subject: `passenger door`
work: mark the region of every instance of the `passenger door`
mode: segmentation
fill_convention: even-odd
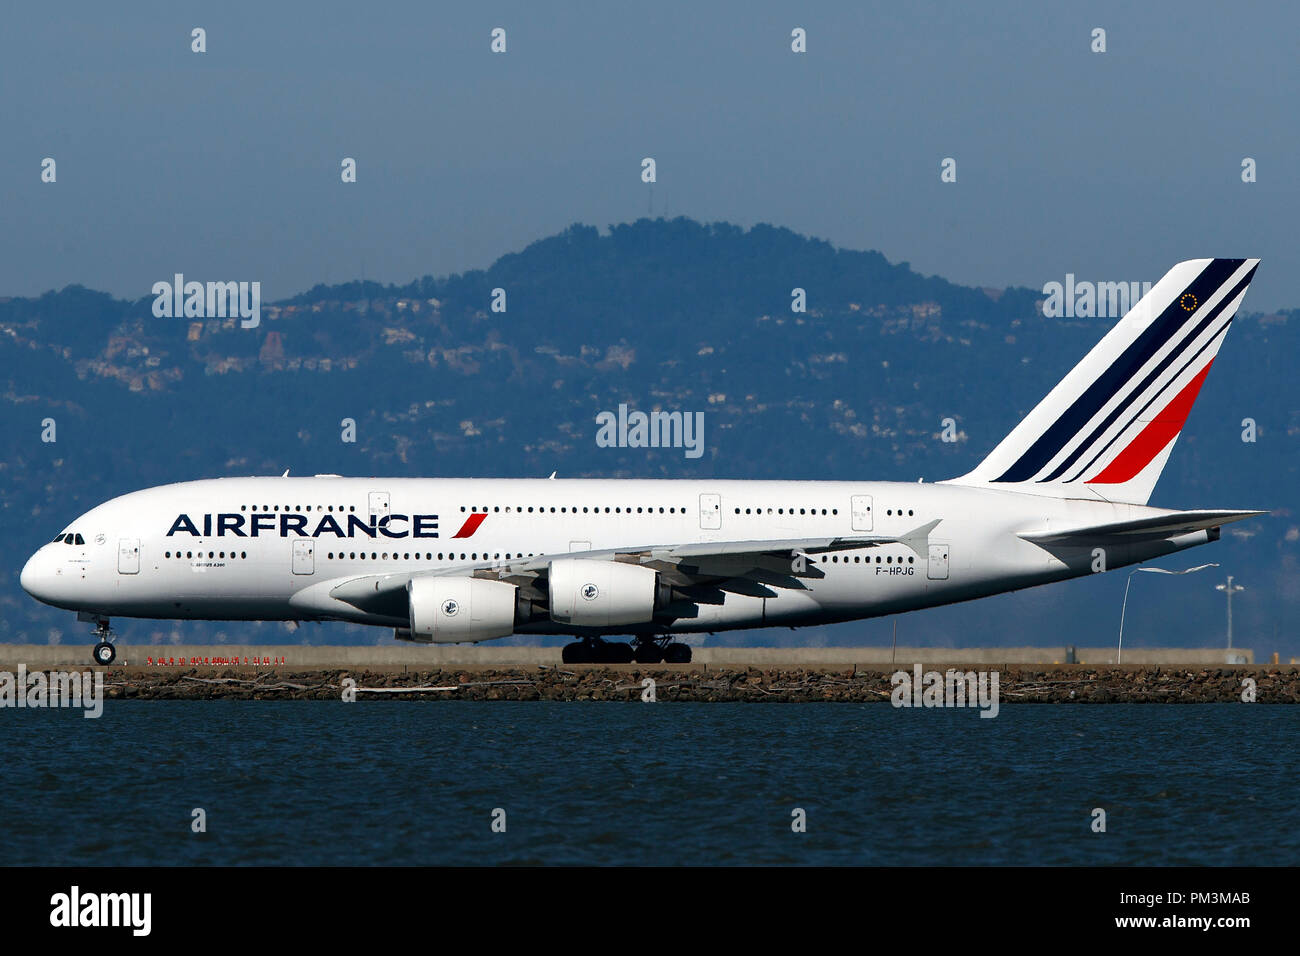
[[[720,530],[722,521],[721,514],[721,505],[720,494],[701,494],[699,498],[700,526],[701,530]]]
[[[140,560],[140,539],[119,539],[118,569],[120,574],[139,574]]]
[[[869,531],[873,530],[872,496],[866,495],[853,495],[851,501],[852,531]]]
[[[931,543],[929,547],[929,553],[927,575],[928,579],[945,580],[949,578],[949,544]]]
[[[314,540],[309,538],[297,538],[293,540],[292,571],[294,575],[309,575],[314,573]]]

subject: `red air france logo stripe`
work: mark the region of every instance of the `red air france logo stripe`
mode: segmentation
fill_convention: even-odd
[[[1211,366],[1212,361],[1182,389],[1182,390],[1133,440],[1100,474],[1088,482],[1106,484],[1126,482],[1138,475],[1180,432]]]
[[[467,538],[472,536],[476,532],[487,516],[485,513],[476,513],[470,515],[458,532],[452,538]]]

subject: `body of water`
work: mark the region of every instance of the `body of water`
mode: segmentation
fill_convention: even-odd
[[[78,711],[0,710],[1,863],[12,865],[325,864],[858,864],[1291,865],[1300,855],[1300,767],[1296,758],[1300,708],[1264,705],[1011,705],[989,720],[972,710],[895,709],[886,705],[612,703],[107,701],[101,719],[85,720]],[[196,807],[206,814],[206,833],[191,831]],[[1092,831],[1095,807],[1106,812],[1106,832]],[[807,832],[793,832],[796,809],[804,812]]]

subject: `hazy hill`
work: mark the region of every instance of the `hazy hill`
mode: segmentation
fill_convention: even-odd
[[[1037,290],[980,291],[919,274],[874,252],[847,251],[770,226],[738,227],[676,219],[617,225],[606,233],[579,224],[500,259],[488,269],[392,287],[364,281],[321,287],[264,308],[261,327],[245,331],[233,320],[157,319],[149,296],[130,303],[76,286],[34,298],[0,299],[4,411],[0,424],[0,527],[11,554],[0,590],[0,641],[84,640],[84,627],[22,594],[16,576],[27,555],[79,513],[110,496],[150,485],[204,476],[325,472],[404,475],[705,476],[935,480],[959,474],[977,462],[1110,326],[1110,319],[1044,319]],[[1152,501],[1170,507],[1260,507],[1274,511],[1270,518],[1235,526],[1219,545],[1163,562],[1172,568],[1214,559],[1249,588],[1235,604],[1239,644],[1300,655],[1294,632],[1300,598],[1296,511],[1300,404],[1294,367],[1300,344],[1298,313],[1239,316]],[[900,641],[937,643],[1104,643],[1113,639],[1125,576],[1121,574],[900,618]],[[1135,578],[1126,643],[1221,644],[1223,600],[1210,572],[1186,579]],[[705,452],[597,448],[595,416],[619,405],[705,412]],[[389,640],[385,631],[308,626],[289,638],[280,627],[122,622],[126,640]],[[823,630],[718,636],[720,642],[887,642],[888,621]],[[956,419],[961,441],[940,441],[943,418]],[[358,442],[340,442],[341,419],[356,419]],[[791,313],[791,289],[806,289],[808,312]],[[56,419],[58,442],[41,442],[41,421]],[[1241,442],[1243,418],[1257,421],[1258,442]],[[506,290],[507,312],[490,311],[493,288]]]

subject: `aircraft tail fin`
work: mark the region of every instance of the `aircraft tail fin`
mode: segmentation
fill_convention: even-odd
[[[1064,498],[1085,498],[1146,505],[1260,260],[1215,258],[1184,261],[1174,266],[975,469],[951,482]]]

